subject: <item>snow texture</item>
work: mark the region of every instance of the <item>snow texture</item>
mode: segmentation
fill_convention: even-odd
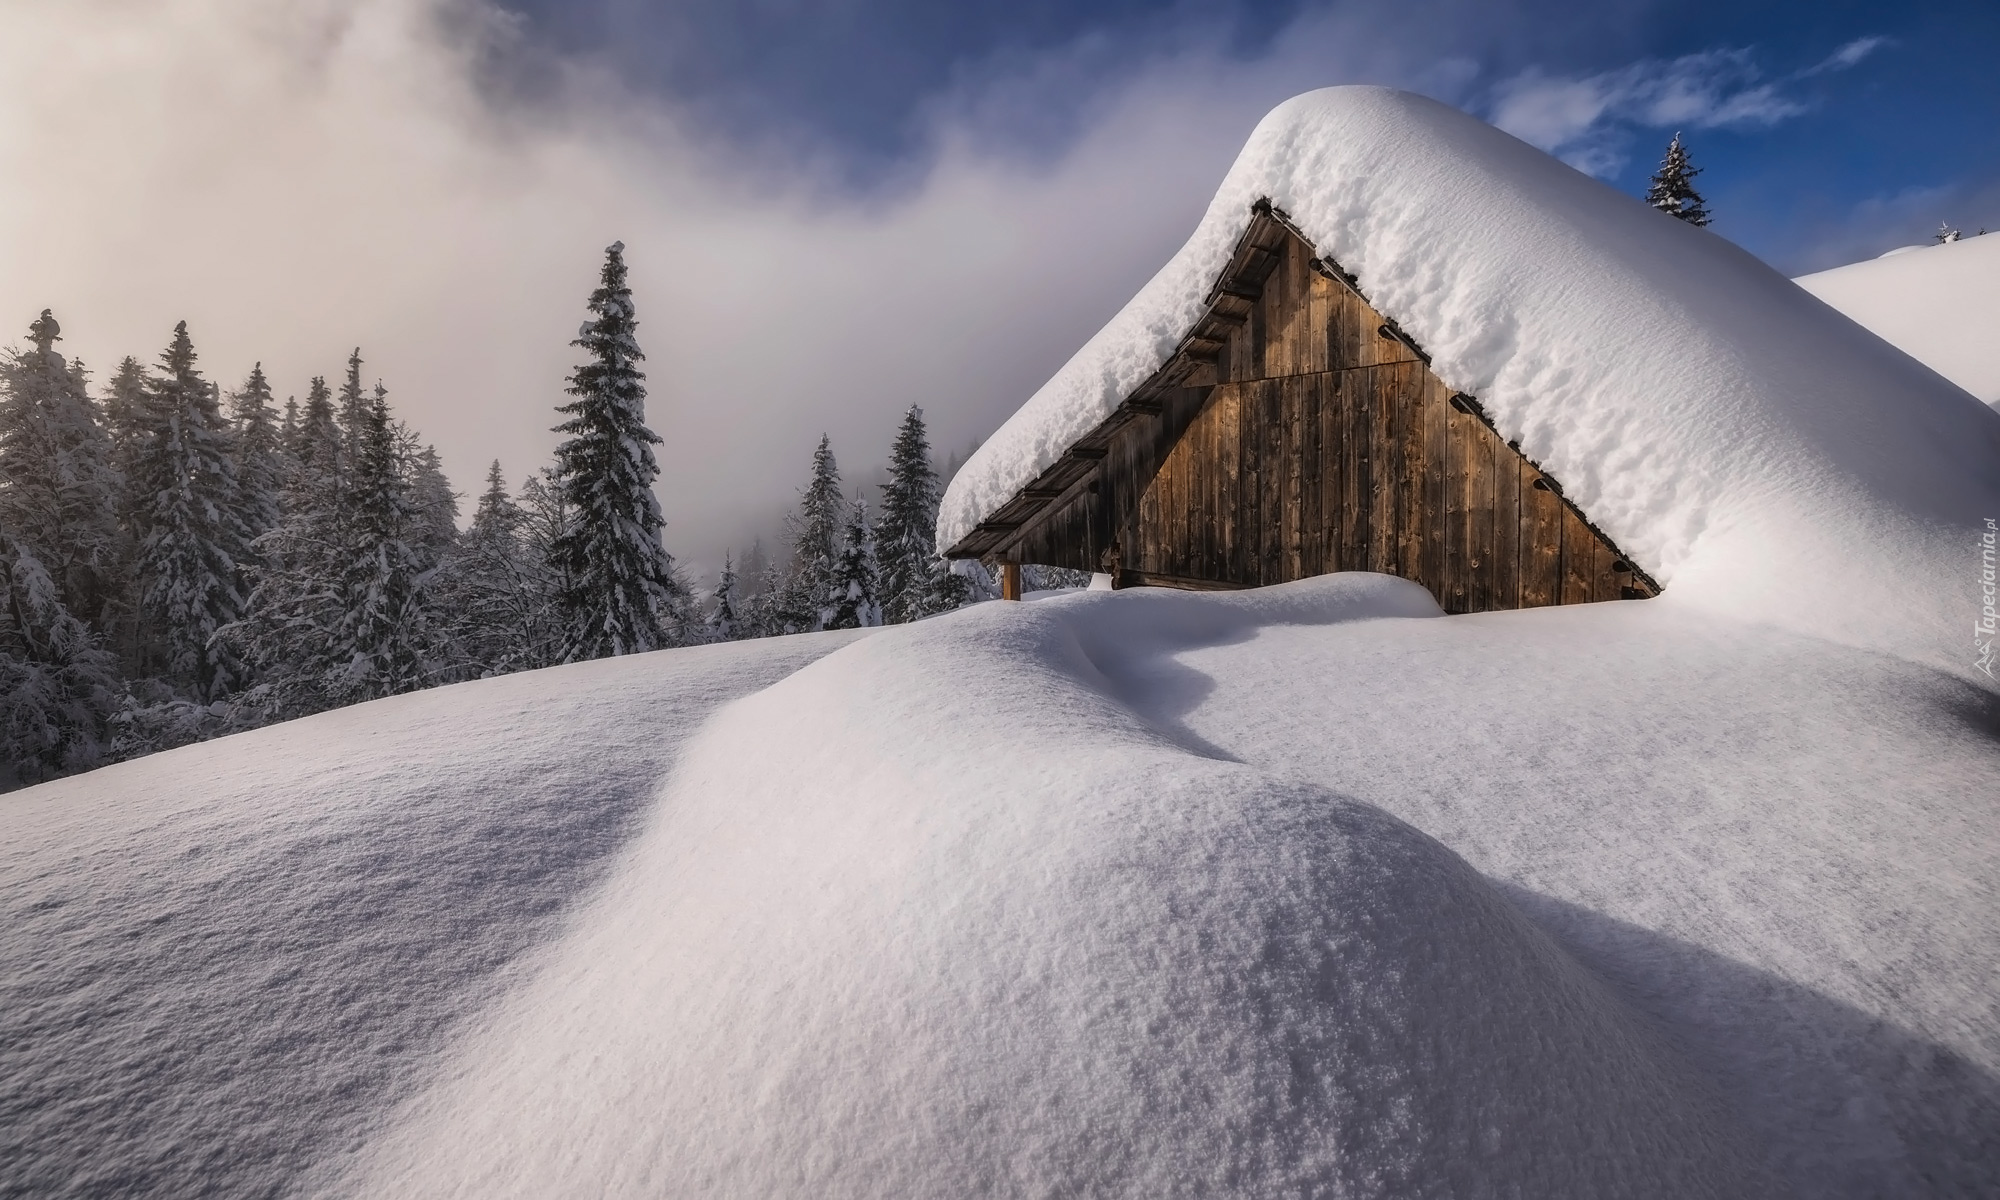
[[[1073,592],[888,629],[724,710],[696,740],[605,888],[379,1138],[320,1183],[337,1194],[471,1196],[1353,1195],[1832,1196],[1976,1194],[2000,1162],[1993,831],[1984,797],[1999,765],[1990,696],[1925,668],[1653,604],[1445,618],[1414,584],[1343,574],[1251,593]]]
[[[1963,680],[1894,658],[1652,601],[1443,618],[1418,586],[1354,573],[1243,593],[1073,590],[853,635],[771,639],[583,664],[396,697],[28,789],[3,801],[0,1163],[19,1192],[465,1196],[1967,1196],[1991,1193],[2000,1159],[2000,834],[1990,817],[2000,700]]]
[[[1423,97],[1369,86],[1309,92],[1278,107],[1259,124],[1190,240],[1135,298],[974,454],[946,491],[939,520],[939,545],[948,547],[1048,466],[1159,367],[1193,323],[1258,199],[1267,197],[1429,353],[1446,384],[1476,395],[1501,432],[1562,483],[1567,496],[1666,587],[1665,600],[1915,657],[1964,673],[1977,533],[2000,509],[2000,416],[1811,298],[1752,256],[1713,234],[1667,217],[1478,120]]]
[[[1801,277],[1797,284],[1987,404],[2000,406],[2000,235],[1964,238],[1944,245],[1905,247],[1879,258]]]
[[[0,1121],[0,1196],[265,1195],[282,1194],[316,1158],[351,1147],[374,1117],[414,1086],[463,1013],[492,996],[509,961],[556,930],[565,906],[605,874],[691,730],[716,707],[846,643],[854,634],[829,634],[596,661],[395,697],[147,757],[0,797]]]

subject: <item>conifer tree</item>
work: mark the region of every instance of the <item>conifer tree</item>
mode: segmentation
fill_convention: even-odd
[[[216,390],[196,371],[194,349],[183,321],[178,326],[147,391],[148,429],[136,457],[135,474],[141,506],[139,557],[140,601],[149,648],[161,675],[203,701],[232,691],[240,680],[240,666],[228,646],[213,635],[239,617],[244,600],[238,587],[236,563],[244,545],[231,433],[221,414]]]
[[[284,414],[279,429],[279,444],[282,452],[287,456],[296,454],[300,427],[300,410],[295,396],[288,396],[284,409]]]
[[[361,446],[367,435],[369,412],[368,396],[363,387],[361,371],[363,361],[358,346],[351,353],[335,407],[335,419],[339,432],[338,472],[350,472],[362,452]]]
[[[1710,216],[1703,198],[1693,185],[1693,179],[1702,170],[1693,166],[1678,131],[1666,151],[1661,167],[1652,178],[1646,198],[1650,206],[1700,228],[1710,224]]]
[[[470,526],[455,543],[441,577],[439,607],[453,621],[454,638],[472,674],[483,677],[546,664],[550,659],[547,647],[553,636],[546,572],[529,543],[529,513],[510,496],[497,459],[489,469],[486,489],[476,504]]]
[[[113,445],[99,426],[79,365],[71,367],[54,348],[60,327],[47,309],[30,327],[31,348],[10,353],[0,363],[0,528],[13,535],[53,580],[63,607],[84,622],[107,628],[120,598],[121,534],[118,518],[120,479],[115,469]]]
[[[330,392],[323,376],[314,376],[310,382],[307,401],[298,424],[290,455],[302,472],[333,492],[326,498],[329,504],[337,500],[337,477],[339,468],[341,439]]]
[[[443,667],[426,594],[432,567],[412,540],[414,521],[395,429],[390,419],[385,390],[378,384],[363,410],[348,492],[350,556],[344,585],[347,607],[336,636],[333,687],[338,699],[349,702],[407,692],[437,681]]]
[[[736,640],[744,636],[745,631],[737,611],[738,604],[736,594],[738,583],[737,574],[732,555],[726,554],[723,568],[712,593],[710,609],[705,626],[705,640],[712,642],[724,642]]]
[[[443,560],[457,539],[458,497],[451,489],[435,447],[427,444],[418,448],[412,436],[405,452],[409,467],[409,492],[413,518],[412,539],[435,561]]]
[[[637,324],[621,242],[608,247],[598,286],[587,303],[592,316],[571,344],[584,350],[590,359],[573,372],[567,392],[576,399],[558,408],[570,418],[555,429],[569,438],[557,450],[557,480],[572,519],[553,550],[564,583],[560,606],[565,618],[564,661],[646,651],[675,643],[684,624],[689,601],[661,539],[664,522],[651,486],[660,472],[652,448],[662,440],[645,424],[643,374],[636,365],[645,358],[634,337]]]
[[[836,601],[845,506],[839,471],[826,434],[814,452],[811,478],[802,493],[798,510],[787,520],[793,540],[793,562],[776,613],[788,633],[825,628]]]
[[[877,531],[884,621],[891,624],[907,622],[940,610],[935,568],[937,557],[935,522],[939,498],[937,474],[931,463],[930,449],[921,409],[913,405],[906,413],[891,450],[889,482],[883,488],[882,517]]]
[[[104,759],[109,720],[116,707],[119,685],[113,657],[98,646],[98,639],[64,606],[58,586],[24,542],[0,530],[0,791],[98,765]]]
[[[868,518],[866,500],[857,495],[849,509],[833,582],[833,594],[824,625],[833,629],[873,627],[882,624],[875,540]]]
[[[242,387],[231,396],[236,444],[240,518],[247,537],[253,541],[278,527],[280,499],[286,475],[284,446],[268,381],[257,362]]]

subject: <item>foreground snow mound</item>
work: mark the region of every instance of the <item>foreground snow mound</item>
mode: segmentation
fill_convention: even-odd
[[[1855,325],[1723,238],[1665,216],[1472,117],[1420,96],[1367,86],[1309,92],[1278,107],[1258,125],[1188,244],[973,456],[950,484],[939,517],[940,546],[949,546],[1053,462],[1162,364],[1195,322],[1257,199],[1270,198],[1321,251],[1355,274],[1365,295],[1423,345],[1445,383],[1477,396],[1501,433],[1563,483],[1566,495],[1666,587],[1666,599],[1967,670],[1968,589],[1983,520],[2000,512],[2000,415]]]
[[[1801,287],[1991,406],[2000,404],[2000,304],[2000,236],[1979,236],[1934,246],[1909,247],[1887,256],[1797,278]]]
[[[692,743],[653,820],[601,896],[482,1031],[459,1046],[454,1071],[346,1175],[351,1194],[480,1196],[1433,1195],[1768,1195],[1716,1100],[1654,1031],[1450,851],[1379,809],[1228,759],[1141,717],[1113,694],[1118,639],[1079,632],[1073,604],[993,605],[870,638],[730,707]],[[1437,610],[1414,584],[1354,575],[1265,593],[1245,603],[1136,605],[1122,592],[1128,637],[1229,643],[1270,624],[1427,624]]]
[[[312,1161],[352,1143],[383,1109],[414,1089],[464,1013],[488,1003],[521,951],[551,936],[566,905],[593,885],[644,821],[647,806],[685,737],[715,708],[845,644],[853,634],[823,634],[630,656],[427,690],[191,746],[0,796],[0,1195],[47,1197],[138,1195],[271,1196],[286,1193]]]

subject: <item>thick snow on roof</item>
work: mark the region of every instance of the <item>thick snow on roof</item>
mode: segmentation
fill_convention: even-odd
[[[965,464],[945,494],[939,544],[948,547],[1049,465],[1158,367],[1190,327],[1259,198],[1270,198],[1326,254],[1356,276],[1363,293],[1423,346],[1446,383],[1477,396],[1501,432],[1563,483],[1568,497],[1667,588],[1665,597],[1966,668],[1973,607],[1966,604],[1982,519],[2000,512],[2000,417],[1854,325],[1724,238],[1664,216],[1480,121],[1424,97],[1368,86],[1312,91],[1278,107],[1258,125],[1188,244]]]
[[[1986,235],[1938,245],[1905,248],[1879,258],[1800,277],[1797,284],[1989,405],[2000,405],[2000,235]]]

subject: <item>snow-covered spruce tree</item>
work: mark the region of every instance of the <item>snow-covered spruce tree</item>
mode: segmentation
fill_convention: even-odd
[[[891,450],[889,482],[883,487],[881,520],[877,528],[884,621],[891,624],[908,622],[955,606],[948,579],[956,579],[945,568],[936,548],[936,517],[939,500],[938,484],[921,409],[913,405],[906,413]]]
[[[314,376],[310,382],[308,396],[291,443],[287,446],[292,461],[304,475],[312,477],[332,489],[328,502],[336,501],[338,494],[338,476],[341,460],[341,438],[330,391],[323,376]]]
[[[240,664],[229,644],[214,634],[240,617],[244,601],[238,585],[237,562],[244,548],[232,434],[221,413],[218,392],[196,371],[194,350],[184,322],[179,324],[147,391],[147,430],[136,453],[134,481],[140,503],[138,569],[143,647],[147,662],[163,680],[204,702],[227,694],[241,682]]]
[[[558,408],[571,417],[555,429],[569,438],[556,450],[558,486],[570,511],[570,524],[553,549],[563,582],[560,604],[565,626],[563,661],[575,661],[651,650],[679,642],[690,604],[662,542],[663,519],[651,485],[660,472],[652,448],[662,440],[645,425],[643,372],[635,365],[645,358],[634,337],[637,324],[621,242],[608,247],[598,286],[587,303],[592,316],[571,344],[586,351],[589,361],[575,369],[566,392],[577,399]]]
[[[253,547],[250,557],[254,559],[254,541],[279,525],[281,497],[287,473],[284,450],[269,382],[257,362],[242,387],[232,395],[232,414],[235,431],[240,520]]]
[[[1948,225],[1949,224],[1941,221],[1938,230],[1933,237],[1934,244],[1951,244],[1959,241],[1962,236],[1961,231]]]
[[[738,604],[736,595],[738,580],[733,555],[726,554],[724,564],[713,591],[704,630],[704,640],[710,642],[724,642],[737,640],[746,635],[737,610]]]
[[[459,651],[473,676],[489,676],[549,664],[555,632],[549,583],[540,553],[530,545],[530,513],[510,497],[499,462],[494,460],[468,529],[457,539],[439,576],[438,608],[448,616]]]
[[[398,433],[402,459],[408,466],[408,489],[412,515],[412,541],[435,561],[443,561],[457,540],[458,496],[451,489],[434,446],[418,443],[414,435],[399,425]]]
[[[349,471],[362,452],[361,446],[367,435],[369,401],[362,383],[363,359],[357,346],[350,354],[345,375],[334,404],[335,422],[339,431],[337,462],[341,471]]]
[[[882,624],[875,539],[868,517],[866,500],[857,494],[851,505],[844,526],[833,586],[833,595],[824,626],[831,629],[874,627]]]
[[[1710,222],[1710,215],[1703,198],[1693,185],[1693,179],[1702,170],[1693,166],[1678,131],[1666,151],[1661,167],[1652,178],[1646,199],[1649,204],[1659,210],[1696,226],[1707,226]]]
[[[105,757],[109,721],[121,689],[114,660],[88,628],[65,607],[57,584],[24,542],[0,530],[0,792],[98,765]]]
[[[118,512],[122,482],[114,466],[114,448],[99,425],[81,373],[53,349],[60,329],[48,309],[30,327],[31,347],[0,357],[0,523],[48,573],[67,612],[101,631],[109,628],[123,598],[121,534]]]
[[[385,390],[378,384],[363,410],[346,500],[348,562],[342,589],[346,602],[335,640],[330,687],[336,701],[348,703],[411,691],[442,680],[446,668],[439,630],[433,630],[427,590],[433,566],[413,539],[415,522],[406,479],[408,468],[398,453],[398,435],[389,415]]]
[[[793,561],[775,612],[786,633],[823,629],[834,604],[846,505],[837,464],[830,447],[830,438],[824,434],[814,453],[810,480],[801,494],[800,506],[787,522],[792,541]]]

